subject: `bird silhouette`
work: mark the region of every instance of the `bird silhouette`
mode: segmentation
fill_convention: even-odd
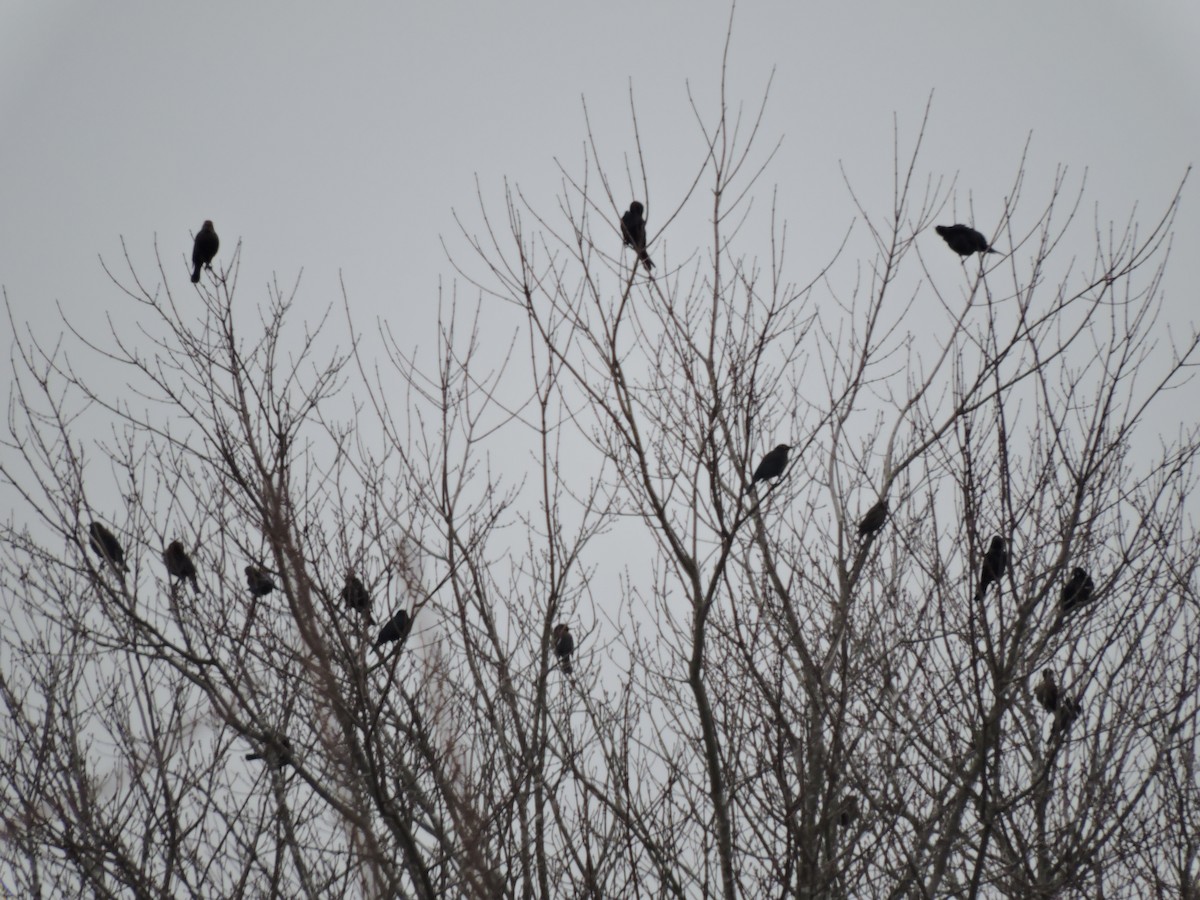
[[[985,237],[979,232],[968,226],[960,224],[950,226],[935,226],[935,230],[946,242],[954,252],[963,257],[969,256],[975,253],[999,253],[990,247]]]
[[[1081,697],[1074,698],[1067,696],[1061,696],[1058,702],[1050,735],[1051,739],[1061,734],[1065,734],[1082,713]]]
[[[124,551],[115,536],[104,526],[97,522],[92,522],[89,526],[89,544],[91,548],[101,560],[106,562],[116,571],[120,573],[128,572],[128,568],[125,563]]]
[[[372,598],[361,580],[352,573],[348,572],[346,583],[341,593],[341,598],[349,609],[359,611],[365,614],[368,624],[373,624],[374,620],[371,610]]]
[[[999,536],[994,536],[985,555],[981,568],[980,584],[976,596],[978,601],[982,601],[987,590],[993,583],[997,583],[1004,573],[1008,560],[1008,555],[1005,540]]]
[[[860,537],[873,534],[881,529],[886,522],[889,512],[889,506],[886,499],[881,499],[870,508],[858,524],[858,533]]]
[[[1069,614],[1090,604],[1094,601],[1094,582],[1084,569],[1076,567],[1063,588],[1061,594],[1058,620],[1060,624]]]
[[[176,540],[171,542],[163,552],[163,560],[170,576],[182,580],[189,580],[195,593],[199,595],[200,591],[198,584],[196,567],[180,541]]]
[[[570,675],[573,671],[571,657],[575,648],[575,643],[567,624],[559,623],[553,630],[554,651],[563,672]]]
[[[202,266],[206,266],[211,270],[211,264],[219,248],[219,238],[215,231],[211,220],[206,220],[195,237],[192,257],[193,265],[193,270],[191,278],[192,283],[199,283]]]
[[[401,609],[382,628],[374,644],[374,648],[378,649],[388,642],[398,641],[402,648],[412,627],[412,619],[409,613]]]
[[[1060,692],[1052,669],[1044,669],[1042,679],[1034,690],[1035,700],[1048,712],[1054,713],[1058,709]]]
[[[790,446],[786,444],[780,444],[766,454],[755,469],[752,478],[751,487],[760,481],[777,478],[783,472],[786,467]]]
[[[275,590],[277,585],[266,571],[254,565],[246,565],[245,570],[247,585],[251,594],[256,598],[265,596]]]
[[[624,245],[633,247],[648,273],[655,266],[648,256],[647,249],[646,225],[643,215],[644,207],[639,201],[632,201],[628,211],[621,216],[621,229]]]
[[[261,752],[253,752],[244,756],[247,761],[264,760],[270,769],[278,769],[286,765],[294,765],[290,741],[285,736],[269,733],[264,740]]]

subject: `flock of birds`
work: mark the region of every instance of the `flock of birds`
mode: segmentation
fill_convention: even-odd
[[[1063,696],[1051,669],[1047,669],[1034,693],[1039,703],[1056,717],[1052,734],[1067,729],[1081,711],[1079,700]],[[624,246],[632,247],[651,280],[654,265],[648,254],[644,204],[634,200],[619,221]],[[89,543],[92,550],[121,576],[128,571],[124,551],[116,537],[100,522],[92,522],[89,527]],[[952,250],[964,258],[975,253],[997,253],[981,233],[963,224],[935,228]],[[211,220],[205,220],[193,243],[191,283],[199,283],[203,268],[210,269],[221,244]],[[190,583],[195,594],[200,593],[196,566],[181,542],[175,539],[164,549],[163,560],[171,580]],[[1082,569],[1076,568],[1063,590],[1058,623],[1070,612],[1093,601],[1093,582]],[[995,536],[984,558],[977,597],[981,600],[989,586],[1000,580],[1008,560],[1004,538]],[[373,624],[370,592],[354,572],[349,572],[340,598],[347,608],[364,614],[369,624]],[[412,615],[402,608],[382,627],[373,645],[376,650],[394,641],[402,648],[413,626]],[[790,445],[780,444],[765,455],[753,473],[751,486],[779,477],[786,469]],[[263,759],[274,768],[291,763],[291,745],[284,736],[272,734],[265,739],[263,751],[247,755],[247,760]],[[575,642],[567,623],[558,623],[552,631],[552,647],[562,672],[571,674]],[[252,564],[245,567],[246,585],[253,598],[262,598],[278,588],[270,572]],[[883,527],[890,513],[886,499],[881,499],[869,509],[857,525],[860,537],[870,537]]]

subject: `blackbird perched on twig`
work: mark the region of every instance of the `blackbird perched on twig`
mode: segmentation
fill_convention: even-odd
[[[935,226],[936,231],[956,253],[964,258],[978,252],[982,254],[999,252],[990,247],[985,237],[979,232],[968,226],[960,224],[949,226]]]
[[[760,481],[777,478],[786,468],[790,445],[780,444],[766,454],[760,462],[752,475],[751,487]]]
[[[254,565],[249,565],[244,568],[249,590],[254,597],[263,597],[276,589],[276,583],[266,571]]]
[[[190,580],[194,592],[198,595],[200,591],[198,584],[196,567],[180,541],[175,540],[168,545],[163,554],[164,563],[170,576],[182,580]]]
[[[219,248],[219,239],[215,231],[211,220],[206,220],[195,238],[192,258],[193,264],[192,283],[198,283],[200,279],[201,269],[206,266],[211,270],[211,264]]]
[[[377,649],[387,642],[398,641],[402,647],[412,627],[412,619],[409,613],[401,609],[382,628],[373,647]]]
[[[1090,604],[1094,601],[1094,582],[1084,569],[1077,567],[1072,570],[1072,574],[1062,589],[1059,614],[1058,620],[1060,624],[1069,614]]]
[[[643,215],[644,207],[639,201],[632,201],[628,211],[621,216],[621,229],[624,245],[633,247],[637,253],[638,257],[648,272],[654,268],[654,264],[650,259],[647,252],[646,224]]]
[[[286,765],[293,765],[292,748],[289,740],[284,736],[272,734],[267,735],[263,743],[262,751],[247,754],[245,758],[249,761],[264,760],[271,769],[278,769]]]
[[[880,530],[886,522],[889,512],[889,506],[886,499],[881,499],[871,507],[858,524],[858,533],[860,537],[871,535]]]
[[[979,588],[977,592],[977,600],[981,601],[991,584],[999,582],[1007,565],[1008,557],[1005,540],[999,536],[994,536],[982,562]]]
[[[121,573],[129,571],[124,560],[124,552],[116,538],[106,527],[97,522],[92,522],[89,526],[89,545],[96,555],[106,562],[115,570]]]
[[[1055,679],[1055,675],[1052,669],[1044,669],[1041,682],[1034,689],[1035,700],[1048,712],[1054,713],[1058,709],[1060,691]]]
[[[365,614],[368,624],[373,624],[374,620],[371,610],[371,596],[361,580],[352,573],[348,572],[346,583],[341,593],[341,598],[349,609],[361,611]]]
[[[559,623],[553,630],[554,651],[563,672],[570,675],[573,671],[571,657],[575,648],[575,643],[567,624]]]

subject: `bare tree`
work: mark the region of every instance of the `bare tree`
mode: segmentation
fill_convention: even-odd
[[[1028,208],[1022,165],[985,240],[1002,252],[955,262],[932,226],[955,218],[956,184],[921,175],[919,145],[896,149],[895,190],[881,214],[845,180],[857,221],[822,266],[794,280],[778,209],[761,218],[749,205],[775,150],[759,150],[765,105],[746,120],[721,97],[712,114],[693,103],[701,138],[689,191],[653,206],[636,113],[621,187],[590,129],[581,170],[563,167],[559,210],[539,212],[512,188],[499,218],[483,201],[454,260],[477,303],[444,296],[431,363],[381,322],[382,359],[371,352],[350,300],[314,326],[297,322],[295,293],[273,285],[256,317],[235,300],[241,247],[184,299],[163,264],[148,282],[130,257],[109,277],[141,328],[48,342],[26,331],[16,341],[11,409],[0,471],[15,502],[0,561],[9,621],[1,670],[3,881],[24,895],[702,896],[1111,896],[1196,892],[1197,539],[1187,513],[1200,437],[1193,423],[1173,437],[1147,433],[1146,414],[1187,380],[1199,337],[1165,332],[1160,290],[1177,196],[1151,228],[1094,229],[1091,267],[1078,268],[1081,196],[1064,171],[1047,199]],[[654,276],[622,247],[621,212],[642,201]],[[88,551],[90,522],[105,521],[123,548],[128,575]],[[189,550],[200,591],[184,590],[161,561],[173,540]],[[1091,574],[1093,601],[1063,616],[1062,591],[1076,566]],[[682,249],[671,233],[704,203],[709,245]],[[780,442],[791,446],[785,469],[756,483],[755,465]],[[347,572],[359,578],[377,622],[346,606]],[[987,590],[976,589],[994,536],[1007,550]],[[404,610],[412,632],[376,647],[379,628]],[[570,671],[554,655],[559,623],[576,638]],[[1046,668],[1060,689],[1053,711],[1033,696]],[[752,228],[769,236],[765,260],[744,249]],[[344,348],[328,337],[344,314]]]

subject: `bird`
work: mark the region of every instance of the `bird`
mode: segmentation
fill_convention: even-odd
[[[843,796],[837,805],[838,817],[838,822],[841,827],[847,827],[855,821],[859,815],[859,801],[857,796],[853,794],[848,794]]]
[[[180,541],[176,540],[171,542],[163,552],[163,560],[170,576],[183,580],[190,580],[194,591],[198,595],[200,591],[198,584],[196,567]]]
[[[573,671],[571,657],[575,648],[575,642],[567,624],[559,623],[553,630],[554,651],[563,672],[570,675]]]
[[[981,602],[989,586],[999,581],[1003,574],[1008,561],[1005,539],[999,536],[994,536],[986,553],[981,568],[980,582],[976,597]]]
[[[1088,605],[1094,601],[1094,582],[1084,569],[1077,567],[1072,570],[1071,575],[1062,590],[1060,601],[1060,607],[1058,620],[1060,624],[1069,614]]]
[[[281,736],[271,733],[264,739],[262,751],[247,754],[245,758],[249,761],[264,760],[271,769],[278,769],[286,765],[293,765],[291,742],[285,736]]]
[[[219,238],[215,231],[211,220],[205,220],[200,230],[195,237],[192,257],[193,269],[191,279],[192,283],[198,283],[200,279],[201,268],[205,266],[211,269],[211,264],[219,248]]]
[[[253,565],[247,565],[244,569],[250,593],[256,598],[265,596],[276,589],[276,583],[265,570]]]
[[[764,456],[753,473],[751,487],[761,481],[776,478],[783,472],[786,466],[790,445],[780,444]]]
[[[369,592],[360,579],[352,573],[348,571],[346,583],[341,593],[341,598],[349,609],[361,611],[365,614],[368,624],[373,624],[374,619],[370,609],[372,600]]]
[[[1060,697],[1050,735],[1051,739],[1060,734],[1065,734],[1082,713],[1081,698]]]
[[[999,252],[990,247],[984,235],[968,226],[960,224],[949,226],[935,225],[935,230],[946,242],[954,252],[963,257],[969,256],[977,252],[982,254]]]
[[[401,609],[382,628],[374,644],[374,649],[379,649],[383,644],[394,641],[398,641],[402,647],[412,627],[412,619],[409,613]]]
[[[1045,668],[1041,682],[1034,689],[1035,700],[1048,712],[1054,713],[1058,709],[1060,693],[1053,670]]]
[[[107,562],[118,572],[129,572],[124,560],[124,552],[116,538],[106,527],[97,522],[92,522],[89,526],[89,545],[99,558]]]
[[[860,537],[871,535],[880,530],[886,522],[889,512],[889,506],[886,499],[881,499],[870,508],[858,524],[858,533]]]
[[[628,211],[621,216],[621,229],[624,245],[633,247],[637,253],[638,257],[648,272],[654,268],[654,264],[650,259],[646,250],[647,241],[646,234],[646,224],[643,217],[644,207],[639,201],[632,201]]]

